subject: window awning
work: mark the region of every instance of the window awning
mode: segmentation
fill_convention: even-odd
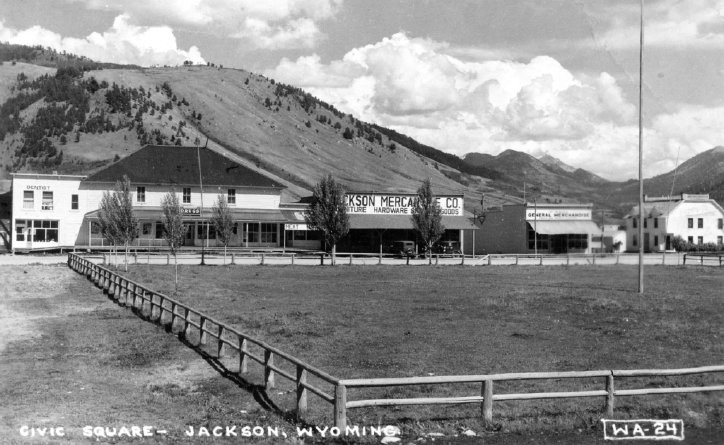
[[[413,227],[410,215],[349,215],[350,229],[375,229],[379,230],[398,229],[405,229],[412,230]],[[445,228],[454,230],[467,229],[474,229],[477,227],[472,224],[469,218],[462,216],[442,216],[442,222]]]
[[[277,222],[281,223],[288,222],[298,222],[298,219],[291,215],[286,215],[281,211],[276,209],[271,210],[238,209],[232,208],[230,210],[232,220],[237,221],[260,222]],[[140,220],[146,221],[151,220],[161,221],[163,217],[163,211],[159,208],[134,208],[133,213]],[[207,221],[212,218],[213,212],[209,209],[205,209],[199,214],[183,214],[181,218],[185,221]],[[99,209],[85,214],[85,219],[98,219]]]
[[[528,225],[539,234],[555,235],[568,234],[591,234],[600,233],[600,227],[592,221],[528,221]]]

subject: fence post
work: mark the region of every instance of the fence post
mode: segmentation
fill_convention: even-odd
[[[567,253],[566,256],[566,265],[569,266],[570,264],[570,254]]]
[[[492,265],[492,257],[489,253],[488,255],[488,264],[489,266]]]
[[[184,324],[185,322],[183,334],[184,338],[188,341],[189,337],[190,339],[191,330],[190,315],[190,311],[187,307],[185,310]],[[153,309],[153,305],[151,305],[151,312]]]
[[[683,256],[683,265],[686,265],[686,259],[687,255],[686,252]]]
[[[224,349],[225,344],[222,340],[222,337],[224,332],[224,328],[221,324],[218,327],[218,331],[217,352],[217,358],[221,358],[224,352],[225,347]]]
[[[270,367],[273,363],[273,353],[265,348],[264,355],[264,375],[265,389],[269,389],[275,387],[275,380],[274,371]]]
[[[406,265],[409,265],[410,263],[410,256],[408,255],[406,255]]]
[[[596,265],[596,256],[594,252],[593,257],[593,265]]]
[[[482,391],[483,400],[482,409],[482,414],[484,422],[487,426],[492,425],[492,418],[493,396],[493,380],[483,380]]]
[[[700,255],[700,264],[703,265],[704,263],[704,259],[703,261],[704,256],[702,255]]]
[[[297,410],[296,414],[298,419],[305,415],[307,411],[307,390],[305,386],[307,379],[307,372],[305,368],[300,365],[296,365],[296,386],[297,406]]]
[[[235,253],[232,253],[231,258],[231,265],[235,265]]]
[[[321,254],[320,255],[320,265],[324,266],[324,253],[323,253]]]
[[[606,389],[607,393],[606,400],[606,415],[612,418],[615,405],[614,384],[614,377],[612,372],[606,376]]]
[[[291,265],[294,265],[295,263],[295,255],[296,254],[292,253],[291,258]]]
[[[435,257],[435,265],[437,266],[439,263],[439,254],[436,254]]]
[[[519,261],[519,258],[517,253],[515,256],[515,265],[518,265]]]
[[[247,342],[246,338],[241,337],[238,338],[239,344],[239,374],[243,374],[248,372],[248,367],[247,346]]]
[[[336,427],[340,429],[340,431],[346,431],[346,401],[347,403],[346,386],[339,384],[335,386],[334,403],[334,423]]]
[[[206,345],[207,343],[207,331],[206,333],[207,325],[207,319],[202,316],[200,320],[199,339],[200,346],[201,345]]]
[[[170,265],[170,255],[168,254],[166,255],[167,259],[167,263],[165,264]]]
[[[378,265],[381,265],[382,263],[382,252],[380,251],[378,259]]]
[[[265,254],[266,253],[262,252],[261,257],[261,265],[264,265],[265,263]]]
[[[461,265],[465,265],[465,255],[463,255],[465,254],[461,255]]]
[[[353,256],[350,252],[349,260],[349,264],[350,266],[353,265]]]
[[[541,254],[539,257],[539,265],[541,265],[542,267],[543,263],[543,257]]]

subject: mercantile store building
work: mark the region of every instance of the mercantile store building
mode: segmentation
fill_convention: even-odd
[[[303,216],[308,199],[297,202],[282,202],[283,185],[208,148],[169,146],[145,146],[136,152],[89,176],[28,173],[14,173],[12,179],[12,251],[28,251],[64,248],[108,248],[108,242],[101,236],[98,215],[101,200],[105,191],[113,191],[117,182],[125,175],[130,179],[134,212],[139,221],[139,234],[132,246],[143,249],[164,248],[162,198],[174,189],[182,207],[186,247],[214,247],[221,246],[211,222],[213,207],[220,195],[227,201],[234,225],[230,248],[318,250],[324,248],[319,232],[309,231]],[[398,240],[416,240],[410,217],[414,193],[365,193],[348,193],[345,197],[350,220],[350,232],[338,245],[338,252],[379,252]],[[442,239],[464,244],[465,234],[475,228],[470,218],[463,214],[463,195],[438,195],[446,230]]]

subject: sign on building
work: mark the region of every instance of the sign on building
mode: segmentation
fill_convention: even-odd
[[[592,220],[592,209],[552,209],[540,208],[536,209],[532,208],[526,208],[526,220],[529,221],[539,220],[537,221],[554,220]]]
[[[347,213],[353,215],[359,214],[378,215],[391,214],[410,215],[417,199],[417,195],[413,194],[347,194],[345,197],[345,203],[347,207]],[[442,210],[442,215],[453,216],[463,216],[463,196],[459,195],[450,195],[448,196],[440,196],[436,198]]]

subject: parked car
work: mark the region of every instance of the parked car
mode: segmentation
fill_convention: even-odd
[[[392,244],[391,252],[396,255],[403,257],[412,257],[416,256],[416,246],[414,241],[404,240],[399,241],[394,241]]]
[[[440,241],[433,246],[433,253],[443,255],[462,255],[459,241]]]

